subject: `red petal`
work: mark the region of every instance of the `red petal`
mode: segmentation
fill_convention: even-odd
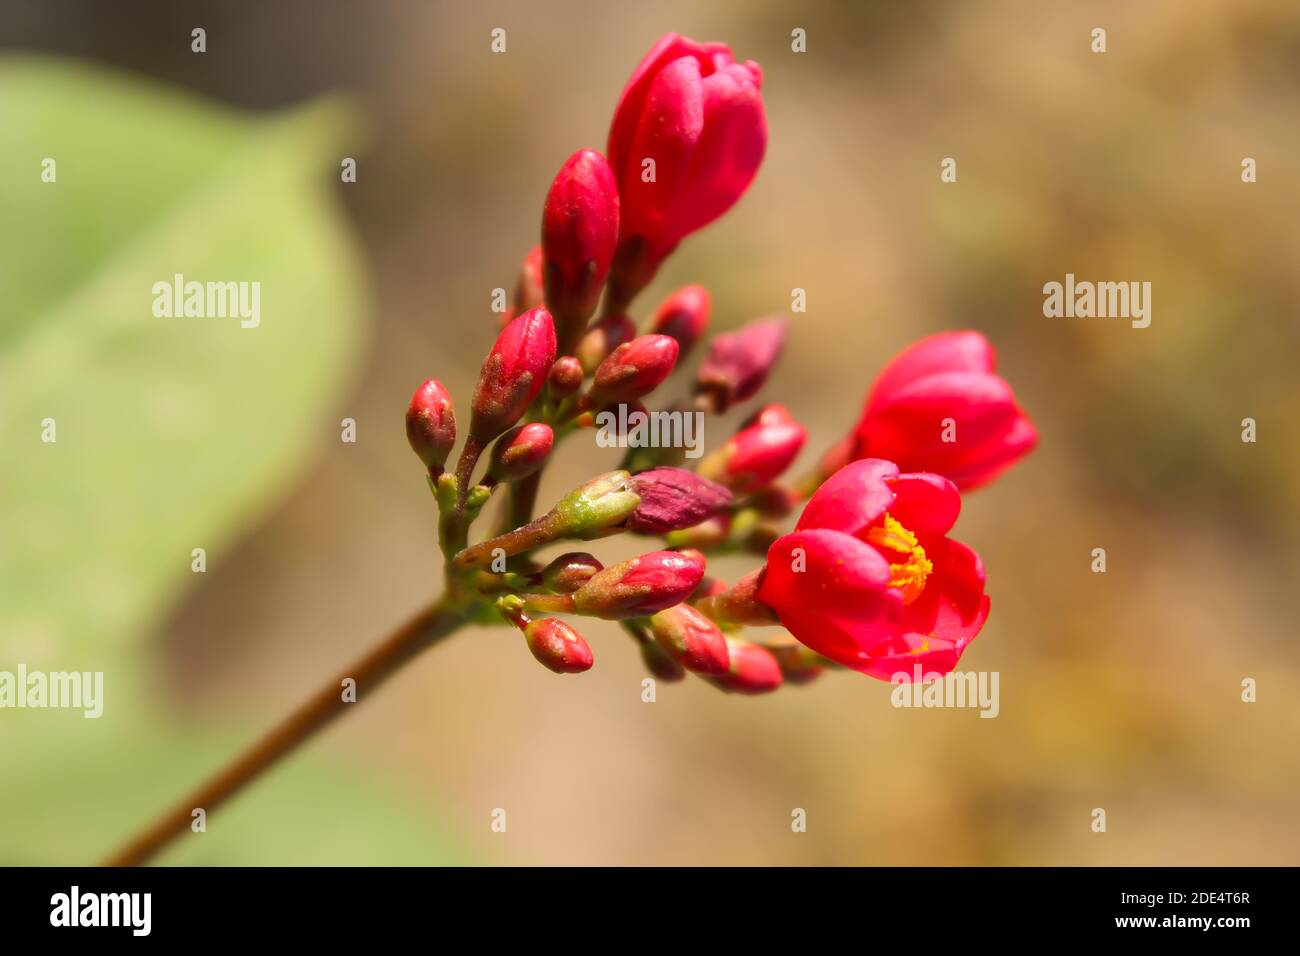
[[[885,479],[898,477],[899,467],[890,461],[873,458],[853,462],[838,471],[824,482],[808,502],[796,526],[796,530],[824,528],[855,534],[877,521],[893,504],[896,496]]]

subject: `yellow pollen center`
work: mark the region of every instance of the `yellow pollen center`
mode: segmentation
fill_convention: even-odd
[[[886,513],[880,524],[873,527],[867,533],[866,540],[871,544],[887,552],[886,558],[897,556],[902,559],[896,562],[891,560],[889,586],[899,589],[903,594],[903,604],[910,604],[919,598],[924,589],[926,581],[933,568],[932,562],[928,559],[915,534]]]

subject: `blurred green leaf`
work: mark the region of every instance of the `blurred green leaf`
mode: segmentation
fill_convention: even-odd
[[[193,581],[191,548],[205,547],[209,563],[220,562],[223,547],[286,489],[312,444],[337,434],[333,402],[357,357],[363,305],[357,255],[332,200],[350,116],[342,104],[327,101],[270,120],[225,109],[118,74],[53,60],[23,58],[0,63],[0,115],[5,116],[5,148],[0,156],[0,205],[6,220],[0,243],[0,282],[6,301],[0,325],[0,447],[22,465],[5,468],[0,520],[8,542],[0,554],[0,638],[36,657],[96,670],[119,659],[115,648],[144,638],[169,595]],[[238,318],[156,318],[152,286],[177,274],[202,282],[261,282],[260,327],[242,329]],[[42,420],[56,421],[57,443],[41,443]],[[57,162],[57,182],[41,181],[44,157]]]
[[[341,158],[353,151],[348,109],[332,100],[268,119],[229,110],[125,76],[74,63],[24,57],[0,62],[0,116],[5,117],[5,149],[0,152],[0,289],[0,433],[5,491],[0,500],[0,667],[104,672],[104,714],[91,721],[72,711],[0,711],[0,863],[93,863],[225,761],[248,740],[179,725],[150,693],[148,636],[176,593],[200,580],[191,570],[191,548],[205,548],[210,563],[271,504],[288,493],[312,446],[337,439],[339,414],[331,408],[358,357],[364,306],[359,260],[332,195]],[[435,838],[431,814],[404,810],[375,787],[304,753],[276,770],[160,859],[172,863],[446,863],[450,850]],[[153,315],[154,286],[180,273],[189,281],[260,282],[260,325],[243,329],[238,318],[160,318]],[[44,419],[56,420],[57,442],[42,442]],[[41,180],[45,158],[56,161],[56,182]]]

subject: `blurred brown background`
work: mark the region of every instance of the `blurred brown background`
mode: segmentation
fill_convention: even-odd
[[[518,261],[535,239],[546,185],[578,146],[602,147],[617,93],[640,56],[664,31],[724,42],[763,65],[771,145],[755,186],[730,215],[685,243],[639,306],[688,281],[712,289],[715,330],[789,307],[792,287],[807,289],[808,313],[795,316],[786,356],[763,396],[784,402],[811,430],[801,469],[851,424],[870,379],[895,350],[929,331],[967,327],[986,332],[1043,438],[1038,452],[993,487],[970,496],[956,533],[985,557],[993,615],[963,665],[1001,673],[1001,715],[892,709],[887,685],[845,673],[757,700],[722,696],[698,680],[660,688],[657,703],[642,704],[638,655],[615,625],[585,626],[598,660],[591,674],[562,680],[542,670],[509,631],[468,632],[419,661],[375,699],[314,744],[425,807],[481,862],[582,864],[1295,864],[1300,843],[1300,658],[1297,647],[1300,500],[1298,400],[1300,8],[1288,0],[1067,3],[412,3],[7,3],[0,44],[117,64],[242,107],[276,109],[336,88],[359,95],[371,128],[357,147],[359,182],[339,189],[367,255],[377,307],[356,390],[321,411],[318,461],[276,514],[218,561],[157,637],[173,708],[257,730],[432,595],[440,574],[432,504],[399,421],[413,386],[435,374],[464,402],[495,329],[490,290],[512,286]],[[1121,320],[1043,318],[1042,285],[1069,272],[1082,279],[1151,281],[1154,322],[1142,331]],[[575,438],[544,484],[543,503],[613,459]],[[360,442],[339,445],[336,421],[356,417]],[[207,28],[209,53],[189,53],[189,29]],[[489,30],[507,28],[508,54],[489,54]],[[958,183],[940,184],[939,161],[957,158]],[[1089,572],[1092,548],[1107,548],[1109,573]],[[1107,28],[1108,53],[1089,51],[1094,26]],[[1258,420],[1259,442],[1242,444],[1240,420]],[[1241,183],[1244,156],[1258,160],[1259,183]],[[1244,677],[1259,682],[1259,702],[1240,702]],[[807,54],[790,52],[792,28],[807,30]],[[1108,811],[1108,833],[1090,831],[1092,808]],[[488,829],[495,807],[508,810],[508,833]],[[790,832],[794,807],[808,811],[808,833]],[[729,578],[751,566],[738,558],[715,568]]]

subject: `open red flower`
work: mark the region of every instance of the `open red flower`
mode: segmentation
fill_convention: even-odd
[[[964,491],[988,483],[1035,447],[1038,432],[1019,406],[1010,385],[994,373],[995,352],[985,337],[974,331],[960,331],[931,335],[911,345],[886,365],[870,391],[854,434],[854,458],[876,457],[896,462],[902,469],[941,473]]]
[[[924,674],[950,672],[983,625],[989,608],[983,564],[974,550],[945,536],[960,512],[960,495],[953,482],[932,473],[901,473],[895,463],[878,459],[865,459],[847,465],[828,479],[807,503],[794,532],[780,538],[769,548],[767,564],[756,595],[797,639],[821,655],[884,681],[901,672],[911,679],[914,666],[920,664]]]

